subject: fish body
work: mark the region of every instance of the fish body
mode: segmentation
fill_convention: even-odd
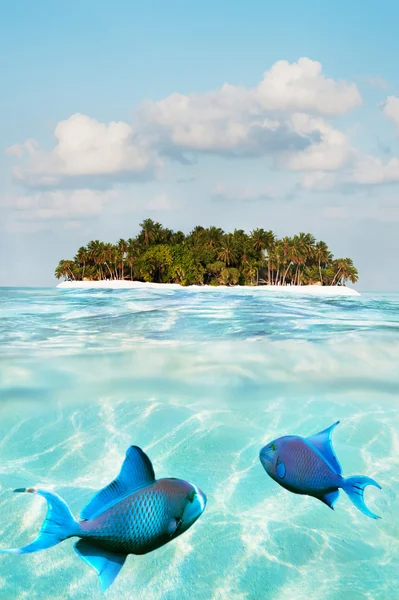
[[[151,462],[147,455],[137,446],[130,446],[120,472],[116,479],[97,493],[81,512],[81,521],[75,520],[64,500],[54,493],[43,489],[25,488],[14,490],[18,492],[35,493],[44,497],[47,501],[47,513],[38,537],[30,544],[24,547],[15,549],[0,549],[0,553],[17,554],[25,554],[49,548],[68,538],[75,537],[81,538],[75,543],[75,550],[80,557],[95,570],[100,580],[101,590],[105,591],[114,581],[125,561],[128,554],[146,554],[168,543],[189,529],[204,511],[206,504],[206,495],[196,486],[182,479],[168,478],[156,480]]]
[[[114,552],[139,555],[148,553],[162,546],[184,532],[194,522],[192,518],[183,521],[184,509],[187,513],[186,500],[190,495],[195,493],[191,484],[182,480],[174,479],[160,479],[153,484],[141,489],[121,500],[91,520],[80,522],[80,537]]]
[[[344,490],[358,509],[371,518],[379,518],[366,507],[363,496],[364,488],[368,485],[372,485],[381,489],[380,485],[372,479],[364,476],[358,476],[347,478],[342,477],[342,468],[334,452],[331,441],[331,434],[337,423],[325,430],[307,438],[296,436],[283,436],[266,445],[260,452],[260,460],[268,475],[283,487],[293,493],[312,496],[320,500],[332,509],[339,496],[339,488]]]
[[[274,469],[268,474],[283,487],[294,493],[309,495],[317,495],[330,489],[340,487],[342,478],[325,459],[320,452],[310,445],[304,438],[297,436],[284,436],[278,440],[278,444],[279,452],[275,459],[278,464],[284,464],[285,468],[285,474],[282,478],[282,469]]]

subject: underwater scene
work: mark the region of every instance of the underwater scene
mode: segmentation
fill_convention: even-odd
[[[156,478],[178,478],[193,485],[191,498],[199,498],[194,523],[175,539],[143,555],[129,555],[119,573],[103,595],[98,575],[74,549],[77,538],[66,539],[40,552],[19,555],[0,554],[0,597],[9,600],[61,599],[226,600],[347,600],[380,600],[397,597],[399,586],[399,293],[363,293],[359,296],[311,297],[268,293],[260,288],[230,288],[206,291],[164,288],[112,290],[2,288],[0,296],[0,548],[22,548],[35,540],[46,516],[46,502],[38,493],[12,494],[13,490],[48,490],[62,497],[75,519],[96,493],[117,477],[130,446],[141,447],[152,463]],[[258,456],[264,446],[284,435],[309,437],[339,422],[331,436],[333,451],[342,468],[342,477],[365,476],[374,479],[383,489],[368,485],[364,493],[365,506],[381,519],[370,518],[356,507],[342,488],[332,509],[315,497],[291,493],[271,477]],[[170,524],[171,539],[180,522]],[[57,518],[46,526],[58,527]]]

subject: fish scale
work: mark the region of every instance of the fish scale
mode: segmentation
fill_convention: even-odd
[[[295,469],[287,468],[287,475],[284,481],[288,484],[294,484],[301,487],[305,492],[323,490],[338,485],[339,476],[335,473],[321,456],[303,440],[299,440],[292,451],[286,452],[283,444],[281,450],[281,460],[284,460],[287,467],[295,466]]]
[[[171,520],[179,518],[181,510],[178,506],[184,496],[182,492],[178,493],[174,488],[172,481],[160,480],[152,486],[141,490],[119,501],[117,505],[111,507],[97,517],[89,521],[81,521],[82,537],[89,539],[94,542],[102,545],[106,543],[107,548],[120,552],[136,554],[142,554],[162,545],[164,538],[169,537],[168,528]]]

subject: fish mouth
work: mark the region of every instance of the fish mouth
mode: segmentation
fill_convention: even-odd
[[[194,490],[195,492],[195,496],[194,496],[199,504],[201,510],[201,514],[203,512],[206,506],[207,502],[207,498],[204,492],[199,488],[197,486],[193,485]]]
[[[195,485],[191,484],[191,490],[185,501],[183,511],[179,519],[179,523],[178,525],[180,533],[187,530],[202,514],[205,508],[207,501],[206,495]]]
[[[261,450],[260,455],[260,460],[262,464],[268,463],[273,464],[275,452],[276,451],[271,448],[266,446]]]

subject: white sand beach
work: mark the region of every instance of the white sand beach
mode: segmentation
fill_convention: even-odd
[[[260,286],[233,286],[229,287],[223,286],[192,286],[184,287],[176,284],[151,283],[135,281],[111,280],[103,280],[99,281],[64,281],[55,286],[60,289],[148,289],[153,288],[180,289],[200,291],[209,291],[214,292],[232,290],[248,291],[260,293],[301,294],[319,296],[360,296],[359,292],[351,288],[344,286],[325,286],[315,285],[293,286],[270,286],[266,285]]]

